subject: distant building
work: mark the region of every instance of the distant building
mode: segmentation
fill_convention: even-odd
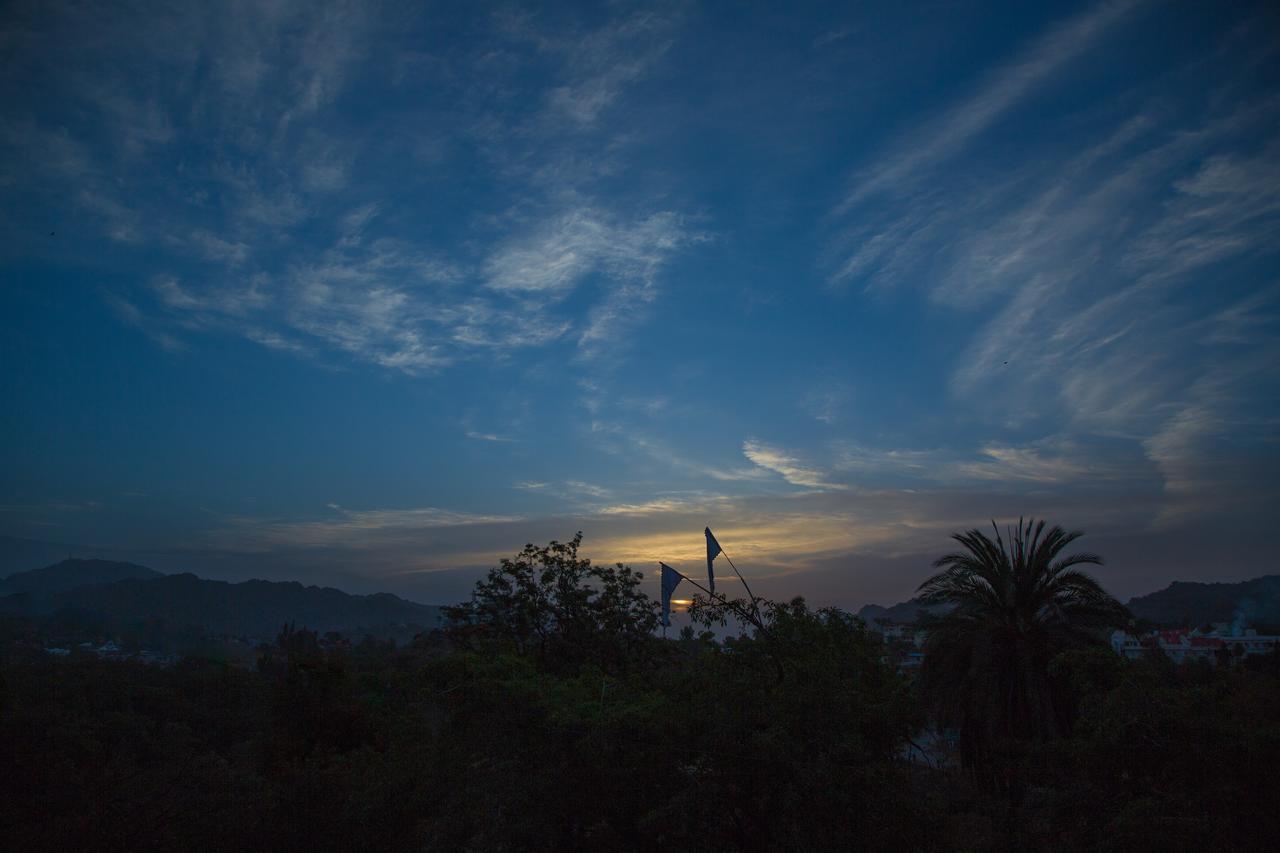
[[[1136,660],[1142,656],[1147,646],[1137,637],[1118,630],[1111,635],[1111,644],[1116,653],[1130,660]]]
[[[915,626],[910,624],[897,623],[884,620],[878,620],[872,623],[872,628],[879,631],[885,641],[904,640],[910,640],[915,631]]]
[[[902,660],[898,664],[900,669],[918,669],[923,665],[924,657],[924,652],[912,651],[906,654]]]
[[[1280,636],[1258,635],[1254,629],[1244,629],[1224,623],[1212,625],[1212,630],[1205,632],[1195,629],[1154,630],[1143,636],[1136,636],[1117,630],[1111,636],[1111,646],[1116,653],[1130,660],[1139,659],[1149,650],[1159,650],[1177,664],[1192,660],[1204,660],[1215,663],[1224,658],[1234,660],[1258,654],[1265,654],[1280,646]]]

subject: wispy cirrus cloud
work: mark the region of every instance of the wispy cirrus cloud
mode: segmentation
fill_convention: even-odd
[[[211,532],[211,542],[217,547],[260,552],[278,549],[339,548],[359,551],[370,548],[398,547],[414,543],[424,543],[434,531],[470,526],[506,524],[521,521],[519,516],[472,514],[431,507],[402,509],[351,510],[335,504],[329,504],[329,517],[298,520],[265,519],[243,516],[228,519],[226,525]]]
[[[1142,481],[1141,456],[1136,450],[1126,453],[1114,447],[1085,446],[1061,435],[1052,435],[1026,444],[987,442],[976,448],[934,449],[904,448],[876,449],[844,442],[837,442],[834,469],[852,476],[859,483],[907,482],[918,488],[953,488],[959,486],[973,486],[986,482],[1017,486],[1058,487],[1071,484]]]
[[[585,533],[584,552],[596,561],[625,563],[639,569],[655,568],[659,559],[691,571],[706,563],[702,526],[710,525],[758,591],[768,596],[794,594],[798,577],[834,572],[844,584],[855,580],[864,595],[874,594],[891,601],[906,597],[927,574],[930,559],[947,546],[949,533],[972,526],[983,518],[1007,519],[1007,506],[1018,506],[1051,518],[1066,518],[1090,531],[1090,541],[1117,535],[1139,538],[1151,519],[1151,505],[1131,500],[1117,510],[1114,498],[1125,495],[1123,484],[1109,483],[1104,491],[1044,491],[1029,483],[1011,482],[1004,486],[921,490],[882,488],[801,491],[787,494],[736,496],[711,492],[674,493],[637,502],[607,502],[535,517],[474,515],[430,509],[347,510],[334,504],[323,516],[297,520],[259,519],[238,515],[215,527],[210,540],[233,553],[251,554],[261,560],[305,558],[322,566],[327,560],[360,560],[404,584],[413,575],[435,576],[444,571],[465,571],[457,593],[465,594],[468,581],[526,542],[562,541],[579,529]],[[1133,588],[1123,568],[1108,577],[1110,587]],[[1151,534],[1151,548],[1175,548],[1167,533]],[[819,604],[832,601],[819,582],[813,592]]]
[[[899,194],[912,189],[924,172],[959,152],[976,137],[1094,46],[1131,12],[1147,0],[1106,0],[1087,11],[1060,24],[1024,51],[1020,57],[999,70],[976,91],[947,110],[937,119],[911,132],[891,147],[893,152],[854,177],[850,190],[836,209],[840,214],[872,195],[884,192]],[[843,270],[836,278],[849,274]]]
[[[1085,476],[1098,477],[1099,471],[1086,465],[1080,461],[1063,455],[1049,456],[1034,448],[993,445],[989,444],[982,448],[983,461],[961,464],[960,473],[981,479],[1000,480],[1020,480],[1038,483],[1051,484],[1077,479]]]
[[[1138,83],[1121,100],[1070,120],[1091,141],[1056,152],[1052,138],[1021,147],[1015,157],[988,161],[981,147],[984,133],[1056,83],[1062,74],[1141,11],[1141,3],[1103,3],[1051,30],[978,90],[903,135],[906,141],[857,171],[850,190],[835,207],[841,233],[831,242],[831,283],[857,285],[884,298],[907,291],[942,310],[973,318],[972,335],[950,368],[952,401],[994,427],[1093,447],[1101,436],[1129,442],[1128,474],[1143,479],[1142,464],[1165,478],[1170,501],[1189,490],[1201,495],[1200,511],[1212,504],[1203,476],[1189,489],[1185,473],[1213,457],[1227,470],[1213,435],[1256,433],[1244,427],[1256,388],[1265,385],[1277,349],[1273,338],[1233,347],[1204,335],[1205,306],[1219,302],[1206,288],[1219,286],[1243,295],[1230,323],[1260,324],[1272,307],[1250,295],[1271,281],[1232,280],[1237,266],[1275,256],[1280,219],[1274,191],[1279,102],[1226,83],[1210,98],[1176,105]],[[986,442],[976,458],[930,459],[948,476],[1064,482],[1116,473],[1105,462],[1058,455],[1033,441],[1026,445]],[[1219,44],[1171,74],[1189,81],[1230,44]],[[947,167],[961,153],[969,159],[963,174]]]
[[[429,373],[481,353],[536,347],[558,339],[570,329],[570,320],[554,317],[545,308],[501,295],[487,298],[466,287],[467,272],[392,238],[367,239],[363,232],[376,210],[366,205],[345,215],[338,237],[316,257],[278,274],[256,273],[244,285],[190,284],[165,275],[151,284],[158,308],[182,327],[230,331],[270,347],[305,352],[328,350],[347,354],[359,360],[410,375]]]
[[[468,430],[465,434],[467,438],[488,442],[507,443],[515,442],[517,439],[492,433],[481,432],[474,430]]]
[[[162,323],[154,322],[150,316],[140,310],[133,302],[114,294],[104,292],[103,297],[105,302],[122,322],[140,330],[163,349],[172,352],[180,352],[187,346],[179,339],[168,332]]]
[[[540,224],[531,232],[519,233],[499,244],[485,262],[486,286],[504,293],[529,293],[558,297],[572,289],[585,277],[594,273],[603,273],[613,280],[643,287],[651,284],[654,274],[673,252],[693,238],[678,216],[671,212],[663,212],[629,223],[619,223],[603,212],[589,207],[573,207]]]
[[[628,423],[594,417],[587,433],[606,453],[644,458],[659,465],[667,472],[722,483],[741,483],[760,482],[769,478],[769,471],[758,466],[743,466],[733,458],[701,459],[676,449],[666,440]],[[599,400],[588,397],[586,403],[589,411],[598,414]],[[601,392],[600,386],[589,382],[589,393],[598,396]]]
[[[626,88],[646,75],[669,48],[682,14],[679,4],[647,4],[634,11],[623,10],[612,20],[591,29],[551,27],[531,14],[508,10],[497,17],[502,30],[513,40],[534,45],[538,50],[558,59],[559,80],[545,95],[546,121],[566,120],[585,126],[593,125],[603,113],[617,102]]]
[[[830,482],[825,474],[814,468],[807,466],[788,452],[755,440],[746,440],[742,446],[742,453],[756,466],[780,474],[789,484],[822,490],[845,489],[844,485]]]
[[[102,119],[91,129],[52,111],[48,100],[27,117],[4,123],[0,144],[42,165],[9,180],[75,184],[80,204],[114,241],[167,254],[149,291],[118,287],[113,297],[130,304],[131,323],[164,330],[164,341],[178,341],[193,331],[237,335],[279,351],[336,361],[347,359],[410,375],[430,374],[477,356],[501,358],[516,350],[548,347],[570,336],[583,357],[592,358],[611,334],[644,318],[643,308],[656,298],[658,277],[675,253],[700,238],[670,203],[619,204],[604,200],[596,188],[601,150],[621,151],[597,118],[624,100],[628,88],[656,68],[679,28],[680,9],[617,8],[588,28],[571,16],[553,22],[511,11],[480,18],[479,42],[442,62],[416,64],[418,86],[441,86],[456,99],[439,117],[448,143],[458,147],[487,121],[495,131],[475,156],[488,164],[500,194],[473,207],[453,234],[427,238],[410,223],[423,216],[422,201],[398,192],[399,181],[431,186],[431,175],[370,176],[370,168],[417,128],[419,114],[368,103],[370,131],[347,122],[343,105],[352,92],[382,84],[383,65],[367,61],[374,49],[388,50],[375,5],[340,3],[318,7],[286,1],[220,15],[196,8],[155,14],[135,29],[89,8],[52,4],[28,17],[33,29],[15,42],[15,66],[58,81],[72,102]],[[43,28],[54,28],[76,62],[56,68],[35,48]],[[509,104],[511,91],[540,78],[532,111]],[[571,310],[557,310],[558,301],[588,290]]]
[[[323,561],[400,575],[487,564],[525,543],[586,531],[594,556],[698,561],[704,523],[767,574],[830,568],[858,578],[865,560],[916,560],[925,545],[991,515],[1025,511],[1109,532],[1132,526],[1134,540],[1229,511],[1261,512],[1277,417],[1277,101],[1265,88],[1276,48],[1239,22],[1255,11],[1186,12],[1160,19],[1177,36],[1153,51],[1121,44],[1157,17],[1155,2],[1100,2],[1069,14],[1032,9],[956,49],[920,54],[878,41],[897,24],[849,9],[788,17],[786,39],[749,18],[731,25],[683,7],[619,2],[594,10],[433,8],[428,16],[378,4],[273,2],[222,10],[144,3],[112,10],[55,2],[18,4],[6,59],[0,166],[15,254],[92,283],[123,327],[155,342],[167,367],[216,379],[204,361],[300,358],[340,369],[376,409],[378,430],[337,417],[315,425],[361,462],[331,467],[334,480],[361,478],[402,509],[299,511],[293,477],[260,489],[260,458],[205,471],[204,489],[256,493],[281,516],[227,515],[213,542],[229,554],[294,555],[305,572]],[[271,466],[313,473],[316,443],[279,440]],[[14,337],[51,304],[32,287],[15,298]],[[934,43],[951,10],[903,21],[907,40]],[[296,424],[284,401],[260,395],[263,421]],[[108,346],[121,334],[113,321],[95,330]],[[439,461],[437,479],[404,462]],[[229,438],[191,426],[210,447]],[[72,312],[41,318],[74,329]],[[815,269],[796,259],[827,248]]]

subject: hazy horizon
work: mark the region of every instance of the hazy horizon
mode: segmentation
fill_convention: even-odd
[[[705,570],[703,527],[709,525],[759,594],[849,607],[908,599],[957,531],[1032,516],[1087,533],[1078,545],[1107,559],[1093,574],[1121,599],[1180,580],[1236,581],[1278,571],[1265,539],[1280,502],[1280,238],[1280,69],[1276,11],[1265,3],[1177,4],[1123,0],[1064,4],[993,3],[768,11],[696,3],[405,8],[396,4],[243,4],[232,13],[159,4],[95,10],[68,3],[14,3],[6,7],[0,130],[4,283],[0,290],[0,535],[89,549],[217,579],[286,579],[436,603],[460,600],[484,570],[525,545],[584,534],[584,555],[653,572],[661,559],[691,574]]]

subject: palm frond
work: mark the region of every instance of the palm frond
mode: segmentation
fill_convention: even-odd
[[[939,557],[932,566],[940,570],[922,583],[917,591],[926,602],[954,604],[953,612],[931,624],[921,682],[942,718],[959,726],[963,738],[1050,737],[1058,731],[1047,664],[1059,651],[1097,641],[1099,629],[1123,622],[1128,611],[1078,566],[1103,564],[1100,555],[1086,552],[1064,553],[1083,533],[1049,525],[1043,520],[1021,518],[1005,532],[992,520],[993,535],[974,528],[950,536],[962,549]],[[983,744],[969,742],[961,752],[971,757],[983,754]]]

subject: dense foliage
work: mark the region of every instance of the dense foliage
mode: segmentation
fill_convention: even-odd
[[[566,671],[590,662],[612,671],[644,665],[653,646],[653,632],[658,624],[657,605],[640,587],[643,575],[619,564],[612,567],[597,566],[578,556],[581,532],[566,544],[554,541],[542,548],[530,544],[513,559],[505,559],[476,586],[470,601],[444,610],[453,625],[451,636],[467,648],[500,645],[521,654],[531,655],[544,667]]]
[[[907,759],[932,724],[914,680],[884,660],[880,639],[847,613],[761,601],[761,631],[724,641],[688,630],[669,642],[652,635],[654,608],[640,596],[636,574],[622,567],[599,569],[578,558],[576,540],[526,550],[481,582],[450,633],[434,632],[400,648],[370,639],[355,644],[288,625],[250,670],[192,659],[166,669],[127,662],[10,653],[0,690],[0,836],[15,850],[589,850],[1082,849],[1263,850],[1280,834],[1275,773],[1280,756],[1280,664],[1256,658],[1234,667],[1174,667],[1163,660],[1125,662],[1106,649],[1082,648],[1057,653],[1047,672],[1066,703],[1060,737],[1032,740],[1001,759],[1028,784],[1019,801],[956,767]]]

